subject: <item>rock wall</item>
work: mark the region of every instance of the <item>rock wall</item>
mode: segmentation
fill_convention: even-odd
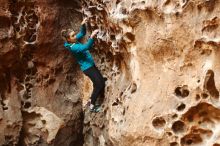
[[[198,146],[216,146],[220,145],[219,120],[220,105],[219,98],[220,80],[219,76],[220,70],[220,1],[218,0],[164,0],[160,1],[150,0],[128,0],[124,1],[120,0],[92,0],[83,2],[84,14],[90,17],[90,27],[93,29],[100,29],[98,36],[97,44],[93,52],[97,63],[103,74],[108,78],[103,107],[103,112],[96,114],[90,114],[86,112],[84,122],[85,146],[95,145],[107,146],[157,146],[161,145],[166,146],[183,146],[187,145]]]
[[[218,75],[220,71],[219,54],[220,46],[220,0],[163,0],[159,1],[153,0],[89,0],[78,1],[58,0],[0,0],[0,104],[0,145],[10,146],[17,145],[34,145],[39,146],[43,145],[72,146],[82,145],[87,146],[160,146],[183,146],[187,145],[198,146],[220,146],[219,119],[220,108],[219,97],[220,79]],[[97,37],[94,49],[91,51],[98,66],[104,76],[108,79],[106,83],[105,94],[101,96],[102,110],[99,114],[90,113],[85,108],[83,117],[83,104],[87,102],[92,90],[92,83],[83,75],[71,54],[63,48],[63,42],[60,36],[60,29],[71,27],[78,30],[82,15],[90,18],[88,29],[93,30],[98,28],[100,31]]]
[[[82,102],[80,98],[82,95],[81,91],[83,78],[75,61],[70,53],[64,49],[60,34],[61,28],[69,27],[78,28],[80,24],[81,14],[74,10],[79,8],[79,4],[75,1],[37,0],[0,0],[0,90],[0,146],[11,146],[17,145],[21,146],[62,145],[66,146],[73,145],[82,145],[83,140],[82,131],[83,122]]]

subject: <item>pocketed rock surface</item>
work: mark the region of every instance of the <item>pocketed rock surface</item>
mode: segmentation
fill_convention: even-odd
[[[0,131],[5,131],[0,133],[0,145],[40,145],[75,146],[79,145],[90,146],[215,146],[220,146],[220,104],[219,100],[220,78],[220,0],[214,0],[123,0],[84,0],[80,1],[56,0],[39,1],[0,0],[0,88],[1,98],[0,111]],[[77,30],[82,19],[82,15],[91,18],[87,27],[89,31],[96,29],[100,30],[92,50],[95,61],[103,76],[107,78],[105,92],[100,98],[102,109],[100,113],[91,113],[85,108],[83,115],[83,106],[87,102],[92,90],[92,85],[88,78],[84,76],[72,55],[64,49],[60,34],[60,29],[72,27]]]
[[[216,0],[209,0],[205,1],[201,0],[164,0],[160,1],[148,0],[112,0],[114,1],[103,0],[99,1],[94,0],[90,1],[84,1],[84,13],[92,19],[91,27],[94,29],[99,28],[101,31],[98,36],[98,44],[93,53],[97,55],[96,60],[103,73],[108,79],[105,94],[103,108],[101,113],[85,116],[84,126],[85,146],[95,145],[106,146],[182,146],[188,145],[197,146],[215,146],[220,145],[220,135],[219,131],[220,121],[220,105],[219,98],[220,80],[219,76],[220,70],[220,1]]]

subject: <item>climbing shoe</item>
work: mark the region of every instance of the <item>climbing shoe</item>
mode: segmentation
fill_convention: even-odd
[[[98,105],[96,105],[92,108],[90,108],[90,112],[92,112],[96,113],[100,111],[101,109],[102,108]]]

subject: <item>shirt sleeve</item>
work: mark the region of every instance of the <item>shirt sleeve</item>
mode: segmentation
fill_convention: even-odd
[[[82,39],[86,34],[86,27],[85,24],[81,25],[80,30],[80,31],[81,32],[77,33],[76,38],[78,40]]]
[[[65,42],[64,45],[64,47],[70,51],[71,51],[71,46],[70,48],[71,45],[69,43]]]
[[[94,39],[90,38],[89,38],[87,42],[84,44],[76,44],[72,46],[71,45],[71,50],[77,53],[85,51],[90,49],[92,46],[94,42]]]

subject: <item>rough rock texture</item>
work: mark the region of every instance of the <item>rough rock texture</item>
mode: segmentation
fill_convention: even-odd
[[[84,122],[85,146],[94,145],[107,146],[176,146],[180,145],[215,146],[220,145],[220,135],[219,131],[220,121],[220,105],[219,98],[220,80],[219,76],[220,72],[220,0],[163,0],[159,1],[153,0],[93,0],[87,1],[85,0],[83,4],[84,8],[83,13],[91,18],[91,29],[99,28],[101,31],[98,36],[98,42],[94,52],[96,60],[103,73],[108,79],[103,107],[103,112],[96,114],[90,114],[86,112]]]
[[[0,139],[0,145],[54,145],[73,146],[82,145],[82,128],[84,119],[84,146],[183,146],[187,145],[198,146],[220,146],[220,105],[219,98],[220,80],[219,76],[220,72],[220,0],[87,0],[83,0],[79,5],[77,1],[67,0],[0,0],[0,97],[1,101],[0,108]],[[85,111],[83,120],[82,113],[82,104],[86,103],[92,90],[92,84],[87,78],[83,76],[70,53],[64,50],[62,41],[60,37],[60,29],[69,27],[78,28],[81,16],[78,10],[81,4],[83,8],[81,14],[91,18],[88,27],[91,30],[98,28],[100,32],[94,48],[92,52],[95,60],[102,73],[107,79],[103,103],[101,112],[96,114]]]
[[[79,68],[75,61],[70,53],[64,49],[60,34],[61,29],[67,27],[71,27],[70,21],[73,28],[78,28],[81,19],[81,15],[73,9],[78,9],[79,5],[77,2],[65,0],[60,1],[54,0],[0,0],[0,102],[0,145],[10,146],[17,145],[22,146],[29,145],[33,146],[48,145],[66,146],[73,145],[82,145],[83,140],[82,135],[83,117],[81,96],[82,80],[83,75],[79,72]]]

